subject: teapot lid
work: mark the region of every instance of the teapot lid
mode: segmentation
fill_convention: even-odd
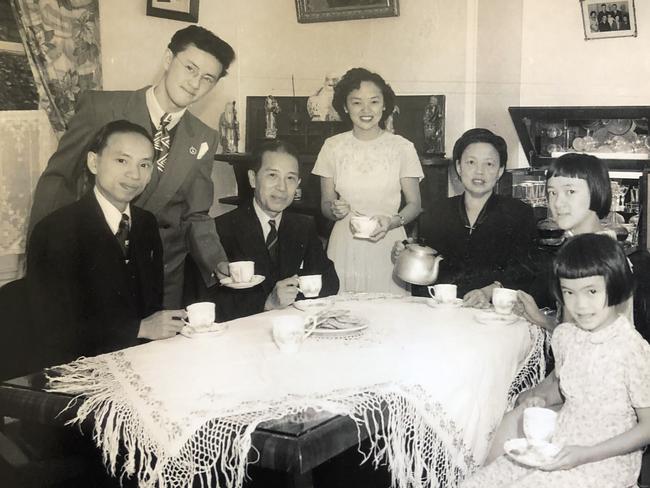
[[[409,243],[411,244],[406,245],[406,248],[416,253],[416,254],[427,255],[432,254],[430,255],[435,255],[438,253],[432,248],[427,246],[414,243]]]

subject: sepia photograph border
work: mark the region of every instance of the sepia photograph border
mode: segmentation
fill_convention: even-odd
[[[188,9],[187,11],[180,11],[177,9],[171,8],[167,8],[164,6],[164,2],[156,0],[147,0],[146,9],[146,15],[149,16],[196,23],[198,22],[199,4],[199,0],[189,0]]]
[[[307,23],[337,21],[389,17],[395,17],[399,16],[399,0],[384,0],[381,5],[376,4],[370,5],[335,6],[322,8],[317,10],[313,8],[313,0],[296,0],[296,7],[297,19],[299,23]]]
[[[598,1],[600,0],[580,0],[585,40],[589,40],[624,37],[637,37],[637,30],[635,4],[634,0],[622,0],[629,4],[628,12],[629,18],[630,29],[604,32],[592,32],[590,28],[590,8],[594,6],[598,7],[603,3],[609,4],[614,3],[622,3],[620,2],[613,2],[610,0]]]

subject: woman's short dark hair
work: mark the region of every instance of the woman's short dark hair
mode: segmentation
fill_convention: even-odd
[[[501,167],[505,167],[508,159],[507,144],[503,138],[484,128],[475,128],[467,131],[457,140],[454,146],[452,154],[453,160],[454,163],[459,162],[465,149],[471,144],[476,143],[487,143],[492,145],[499,154],[499,162]]]
[[[591,155],[575,153],[568,153],[552,161],[546,172],[546,181],[553,177],[563,177],[584,179],[587,183],[590,194],[590,210],[594,211],[597,215],[601,219],[608,215],[611,205],[612,198],[610,182],[608,170],[604,162],[597,157]]]
[[[205,28],[195,25],[191,25],[187,27],[177,31],[172,37],[168,46],[169,50],[175,55],[185,50],[191,43],[197,48],[210,54],[218,60],[222,66],[222,70],[220,77],[225,76],[230,65],[235,60],[235,53],[232,47],[226,42]]]
[[[120,119],[109,122],[98,131],[88,147],[87,152],[92,152],[98,155],[106,146],[110,136],[119,133],[134,133],[139,134],[146,138],[151,144],[153,147],[154,143],[152,137],[142,126],[124,119]]]
[[[395,105],[395,94],[393,90],[390,86],[379,74],[371,72],[364,68],[354,68],[347,71],[335,86],[332,105],[339,115],[342,120],[351,123],[351,119],[345,109],[348,95],[354,90],[359,89],[362,82],[373,82],[381,91],[383,96],[384,108],[380,121],[380,126],[384,128],[384,122],[393,112]]]
[[[296,147],[291,143],[278,139],[272,139],[262,143],[253,150],[253,163],[252,170],[257,173],[261,167],[263,155],[268,152],[285,153],[293,157],[299,162],[299,153]]]
[[[608,306],[614,306],[623,303],[634,293],[634,279],[624,251],[617,241],[608,235],[591,233],[578,235],[569,239],[558,252],[553,262],[553,278],[551,284],[552,291],[558,301],[564,305],[560,284],[560,278],[573,279],[595,276],[603,276],[605,280]]]

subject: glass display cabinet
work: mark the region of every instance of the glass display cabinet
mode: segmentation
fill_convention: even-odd
[[[607,106],[567,107],[510,107],[509,112],[530,167],[526,170],[513,172],[512,194],[534,206],[539,217],[545,217],[546,198],[544,172],[552,160],[567,153],[576,152],[591,154],[604,160],[609,168],[613,195],[611,211],[603,223],[614,230],[630,251],[640,248],[648,249],[648,213],[649,199],[648,174],[650,170],[650,142],[648,124],[650,117],[650,106]]]

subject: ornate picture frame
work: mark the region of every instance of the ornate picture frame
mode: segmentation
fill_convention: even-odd
[[[199,0],[147,0],[146,15],[150,16],[170,19],[195,23],[198,22],[199,4]]]
[[[377,18],[399,16],[399,0],[296,0],[296,7],[297,19],[299,23],[306,23],[336,21],[359,19]]]
[[[634,0],[613,1],[593,0],[580,0],[581,9],[585,38],[587,40],[622,37],[637,37],[636,14]]]

